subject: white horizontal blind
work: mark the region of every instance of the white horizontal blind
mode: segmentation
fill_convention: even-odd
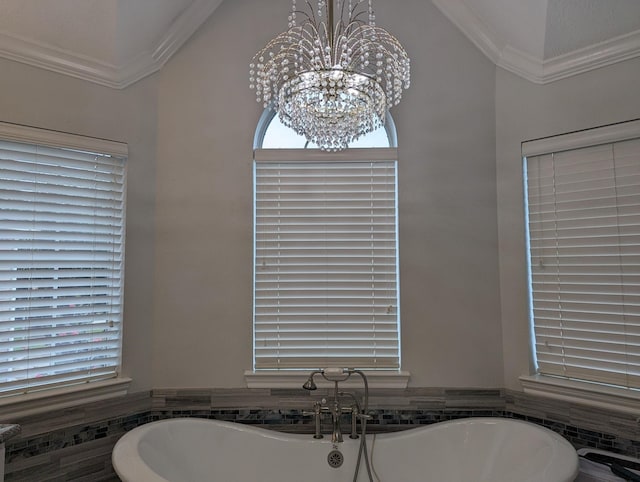
[[[526,157],[530,254],[531,296],[534,324],[536,353],[540,373],[628,387],[640,388],[640,140],[637,139]]]
[[[114,377],[120,364],[123,264],[125,168],[124,158],[82,151],[0,140],[0,297],[0,395],[20,393]]]
[[[311,161],[285,162],[265,161],[255,162],[254,360],[256,369],[314,368],[332,366],[391,369],[399,369],[399,316],[398,309],[396,161]]]

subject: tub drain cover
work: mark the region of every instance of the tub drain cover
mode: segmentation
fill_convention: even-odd
[[[333,450],[328,454],[327,458],[328,464],[333,468],[338,468],[342,465],[344,461],[344,457],[342,453],[337,450]]]

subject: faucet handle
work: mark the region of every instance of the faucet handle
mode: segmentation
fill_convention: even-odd
[[[314,439],[321,439],[324,437],[321,433],[321,420],[322,406],[320,402],[314,402],[314,410],[312,411],[303,410],[302,412],[303,416],[313,416],[315,420],[315,430]]]
[[[313,405],[313,411],[303,410],[302,415],[307,416],[312,415],[317,416],[321,413],[322,409],[322,403],[318,401],[316,401]]]

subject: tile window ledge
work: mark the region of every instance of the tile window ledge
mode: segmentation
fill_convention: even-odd
[[[75,406],[122,396],[126,395],[131,382],[131,378],[118,378],[109,380],[81,384],[57,389],[45,390],[22,395],[8,396],[0,399],[0,420],[10,422],[26,416],[44,413],[53,410],[69,408]]]
[[[533,375],[529,376],[521,376],[520,381],[526,394],[550,398],[563,401],[572,402],[608,410],[640,416],[640,391],[605,385],[540,375]]]
[[[248,388],[301,388],[304,383],[307,379],[312,370],[289,371],[269,370],[257,371],[247,370],[244,374],[246,383]],[[369,371],[363,370],[366,375],[368,380],[369,388],[384,388],[403,389],[407,388],[410,373],[406,371]],[[362,388],[362,379],[357,375],[353,375],[347,380],[340,383],[340,387],[349,388]],[[333,388],[333,384],[323,379],[323,377],[318,375],[313,379],[319,388]]]

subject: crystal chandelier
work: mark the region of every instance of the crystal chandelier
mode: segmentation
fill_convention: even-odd
[[[256,90],[257,99],[266,108],[272,105],[279,115],[281,122],[324,150],[335,151],[347,148],[350,143],[384,124],[386,111],[400,101],[403,88],[408,88],[410,83],[410,60],[398,40],[384,29],[376,26],[371,0],[334,0],[324,0],[318,0],[315,11],[310,0],[305,0],[306,11],[298,10],[296,0],[292,0],[292,9],[289,18],[289,29],[277,36],[255,55],[250,66],[250,87]]]

